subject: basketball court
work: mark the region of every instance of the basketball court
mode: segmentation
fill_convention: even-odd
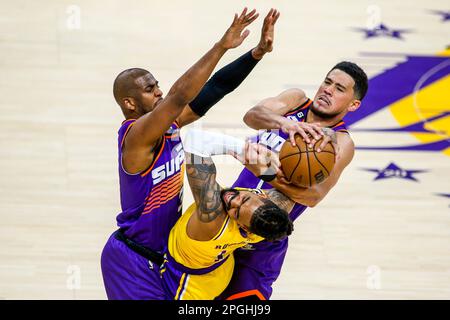
[[[0,218],[0,299],[106,299],[100,268],[100,254],[107,239],[116,228],[115,218],[120,209],[117,163],[117,132],[123,117],[112,96],[112,84],[116,75],[125,68],[139,67],[151,70],[166,94],[175,80],[217,41],[232,21],[233,14],[245,6],[257,9],[261,16],[250,26],[251,34],[242,46],[226,53],[218,68],[257,45],[263,18],[272,6],[282,13],[276,25],[274,51],[266,56],[242,85],[218,104],[194,127],[244,138],[256,133],[243,124],[242,116],[260,100],[292,87],[303,88],[312,99],[326,72],[340,60],[350,60],[364,68],[370,78],[369,92],[359,111],[345,119],[357,147],[354,159],[344,172],[338,184],[317,207],[308,210],[297,220],[281,275],[274,287],[273,299],[450,299],[450,49],[450,9],[448,1],[348,1],[344,3],[333,1],[161,1],[33,1],[1,2],[0,35]],[[221,185],[231,185],[242,166],[234,159],[219,156],[216,160]],[[193,200],[186,183],[184,202],[185,209]]]

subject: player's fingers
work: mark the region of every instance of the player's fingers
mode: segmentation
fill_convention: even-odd
[[[257,19],[259,16],[259,14],[256,14],[254,17],[250,18],[247,20],[246,21],[244,24],[244,26],[247,26]]]
[[[327,136],[325,136],[322,141],[320,145],[319,146],[316,151],[319,152],[321,152],[326,145],[330,140],[331,139]]]
[[[241,35],[240,40],[241,38],[241,42],[245,40],[246,37],[250,34],[250,30],[246,29]]]
[[[289,135],[290,141],[293,147],[294,146],[296,145],[295,140],[295,131],[289,131]]]
[[[269,162],[266,156],[265,157],[265,153],[258,153],[257,156],[257,162],[255,162],[259,165],[261,165],[268,166],[268,162]]]
[[[237,160],[242,163],[244,163],[244,158],[241,156],[243,155],[241,155],[236,152],[232,151],[230,154]]]
[[[313,124],[313,126],[316,131],[321,137],[324,136],[325,136],[325,134],[321,127],[319,125]]]
[[[284,175],[279,178],[278,179],[281,183],[286,184],[291,184],[291,181],[290,183]]]
[[[250,161],[249,156],[250,158],[249,148],[250,144],[249,146],[249,141],[247,141],[244,148],[244,164],[248,164]]]
[[[256,11],[256,9],[253,9],[252,11],[248,13],[245,17],[245,20],[248,20],[254,18],[254,16],[259,15]]]
[[[273,10],[272,17],[275,19],[276,18],[279,11],[278,10],[274,8]]]
[[[252,17],[254,14],[255,16],[256,10],[257,9],[254,9],[248,13],[245,18],[248,19]]]
[[[277,166],[276,159],[272,156],[272,152],[269,150],[267,150],[263,153],[264,157],[264,163],[268,166],[273,167]]]
[[[257,151],[265,157],[265,163],[269,164],[273,167],[279,167],[280,165],[279,157],[277,153],[276,153],[264,146],[260,145],[258,146],[260,147]]]
[[[279,159],[278,155],[273,152],[271,152],[271,161],[274,167],[280,168],[281,167],[281,163]]]
[[[253,150],[254,164],[264,164],[266,163],[265,158],[265,154],[263,152],[259,152],[258,147],[256,146],[254,146]]]
[[[317,140],[313,138],[311,138],[309,145],[308,143],[308,148],[313,149],[316,144]]]
[[[238,20],[238,15],[239,14],[235,13],[233,21],[231,25],[232,25],[232,26],[236,24]]]
[[[249,143],[249,162],[250,164],[254,164],[258,163],[258,154],[256,148],[257,148],[256,144],[252,143]]]
[[[274,17],[272,24],[275,24],[280,16],[280,12],[277,11],[277,12]]]
[[[266,148],[262,145],[255,143],[254,146],[255,150],[259,153],[261,153],[265,151],[266,150],[268,149]]]
[[[261,145],[257,144],[255,144],[254,148],[257,164],[266,164],[266,156],[265,158],[266,152],[266,148]]]
[[[258,160],[256,159],[257,155],[255,151],[255,148],[254,143],[253,143],[249,141],[248,146],[248,153],[249,163],[251,164],[253,164]]]
[[[305,130],[317,141],[322,137],[321,130],[318,131],[316,127],[312,125],[307,125],[309,126],[305,126]]]
[[[304,128],[298,127],[296,128],[296,132],[300,134],[304,141],[308,144],[312,143],[311,142],[310,138],[303,129]]]
[[[270,9],[268,13],[265,18],[265,22],[268,22],[272,17],[273,13],[273,9]]]
[[[325,134],[320,126],[315,124],[312,124],[313,129],[314,129],[317,134],[319,138],[319,139],[324,136],[325,136]]]
[[[263,164],[268,166],[269,167],[270,167],[274,164],[272,160],[272,154],[270,150],[266,148],[265,150],[264,150],[260,153],[262,157]]]
[[[239,17],[239,19],[241,22],[244,18],[247,12],[248,8],[246,6],[241,13]]]
[[[285,177],[284,172],[283,172],[281,167],[279,167],[276,173],[277,178],[281,179],[281,178]]]

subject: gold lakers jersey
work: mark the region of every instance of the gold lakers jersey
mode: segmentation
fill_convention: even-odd
[[[263,240],[263,238],[251,233],[247,234],[240,229],[236,221],[227,216],[218,232],[211,240],[203,241],[195,240],[190,238],[187,233],[187,224],[191,216],[196,211],[196,205],[194,202],[179,219],[170,232],[168,243],[168,253],[177,265],[181,265],[183,269],[167,260],[161,270],[162,277],[169,295],[174,299],[192,300],[197,299],[206,300],[215,298],[225,289],[232,277],[234,266],[234,262],[233,251],[250,243],[255,243]],[[204,269],[207,270],[212,267],[221,263],[218,267],[201,274],[197,274],[193,271]]]
[[[220,229],[213,239],[206,241],[202,241],[191,239],[187,233],[187,224],[191,216],[194,212],[197,204],[193,203],[179,219],[171,231],[169,237],[168,247],[170,255],[179,263],[184,265],[189,268],[196,269],[208,267],[228,257],[233,251],[250,243],[255,243],[263,240],[263,238],[254,234],[246,234],[241,231],[236,221],[227,216]]]

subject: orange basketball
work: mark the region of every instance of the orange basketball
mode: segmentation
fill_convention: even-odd
[[[295,135],[296,146],[293,147],[289,139],[285,141],[280,151],[279,156],[282,170],[288,181],[300,187],[309,187],[321,183],[330,175],[335,163],[335,149],[330,141],[320,153],[316,151],[322,142],[322,138],[314,144],[313,148],[309,148],[308,146],[299,134]]]

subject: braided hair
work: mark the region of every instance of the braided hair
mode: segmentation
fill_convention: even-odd
[[[291,234],[293,230],[293,224],[289,217],[288,213],[284,210],[280,208],[271,201],[267,199],[263,199],[264,204],[257,208],[252,215],[250,223],[250,231],[253,233],[265,238],[266,240],[271,241],[279,240]]]

